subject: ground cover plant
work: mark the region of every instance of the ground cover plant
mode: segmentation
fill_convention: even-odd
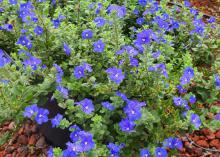
[[[107,0],[94,1],[90,0],[56,1],[37,0],[30,1],[0,0],[0,47],[0,73],[1,77],[0,90],[0,122],[10,119],[16,119],[19,123],[24,118],[30,118],[36,121],[39,125],[51,121],[51,127],[68,128],[71,132],[70,136],[71,140],[66,144],[68,149],[52,148],[48,151],[48,156],[98,156],[151,156],[162,157],[177,153],[177,149],[182,149],[182,143],[177,137],[183,133],[205,127],[215,130],[220,128],[219,114],[220,110],[218,106],[207,108],[199,108],[198,104],[210,104],[219,99],[220,76],[217,70],[220,64],[213,52],[219,50],[220,44],[219,37],[219,25],[215,22],[215,18],[211,17],[204,23],[202,13],[191,7],[189,1],[184,1],[181,6],[177,5],[167,6],[168,1],[164,0],[159,3],[153,0],[129,0],[123,1]],[[65,114],[58,114],[52,119],[48,119],[49,111],[43,107],[49,93],[53,94],[52,99],[56,99],[59,106],[65,110]],[[215,118],[206,118],[210,112],[214,114]]]

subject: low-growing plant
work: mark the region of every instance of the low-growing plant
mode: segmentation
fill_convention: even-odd
[[[219,48],[219,42],[217,38],[219,30],[219,25],[215,23],[214,17],[209,18],[207,23],[203,22],[203,16],[195,8],[191,8],[188,0],[181,5],[167,6],[168,1],[164,0],[159,3],[153,0],[99,1],[48,1],[44,0],[30,1],[9,1],[0,2],[5,7],[0,9],[2,25],[0,32],[8,38],[3,40],[2,48],[7,52],[1,51],[0,56],[0,72],[3,82],[0,86],[1,93],[0,107],[6,114],[0,114],[3,119],[21,115],[24,108],[24,117],[32,118],[40,125],[51,120],[51,127],[68,128],[71,132],[69,141],[66,150],[51,147],[47,156],[92,156],[96,157],[113,156],[149,156],[153,153],[156,157],[168,156],[168,149],[170,154],[174,154],[183,147],[180,139],[176,138],[186,131],[192,131],[203,126],[212,128],[214,130],[220,127],[219,118],[211,119],[206,118],[208,113],[218,114],[220,108],[202,109],[197,107],[197,104],[212,103],[219,98],[220,80],[217,69],[219,63],[215,60],[216,56],[211,53]],[[48,119],[49,111],[41,107],[47,94],[51,92],[61,108],[65,109],[65,115],[57,114],[53,119]],[[202,68],[204,64],[209,66],[208,73]],[[8,42],[10,38],[16,39],[16,43],[12,44]],[[6,52],[10,55],[10,59]]]

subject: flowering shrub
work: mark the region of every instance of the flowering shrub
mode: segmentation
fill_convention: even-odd
[[[11,1],[1,0],[0,18],[1,24],[0,31],[4,40],[0,57],[1,91],[0,109],[18,115],[34,119],[39,125],[51,121],[51,127],[69,128],[71,141],[67,143],[67,149],[51,148],[48,152],[48,156],[120,156],[150,156],[163,157],[175,153],[177,149],[182,148],[182,143],[177,137],[182,131],[198,129],[203,126],[215,129],[219,127],[219,107],[214,107],[210,109],[200,109],[196,106],[201,103],[211,103],[218,99],[219,93],[220,79],[217,70],[219,62],[215,61],[216,56],[212,52],[219,48],[219,42],[217,38],[219,30],[214,18],[208,19],[207,24],[203,22],[202,15],[187,2],[181,7],[177,5],[168,7],[166,0],[159,3],[152,0],[145,0],[118,2],[102,0],[98,2],[86,1],[51,1],[41,0],[24,2],[15,0]],[[48,119],[49,111],[41,106],[47,94],[51,92],[61,108],[66,109],[65,115],[57,114],[53,119]],[[208,112],[216,114],[217,119],[206,119]],[[204,64],[209,65],[209,71],[205,72]],[[2,118],[8,118],[6,114]]]

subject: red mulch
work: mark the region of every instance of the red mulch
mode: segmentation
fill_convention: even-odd
[[[29,120],[26,120],[19,130],[16,131],[11,138],[7,143],[0,147],[0,157],[38,157],[41,155],[45,155],[47,153],[48,147],[44,137],[38,132],[37,125],[33,122]],[[12,131],[14,123],[12,122],[7,122],[1,127],[0,128],[0,137],[4,132],[8,131]]]
[[[183,142],[184,148],[179,151],[181,156],[186,157],[202,157],[200,156],[209,157],[220,157],[220,129],[215,132],[213,132],[206,128],[203,129],[198,131],[196,131],[191,134],[185,134],[187,135],[181,138]]]
[[[218,17],[220,17],[220,1],[218,0],[190,0],[191,4],[197,8],[201,11],[205,13],[206,14]]]

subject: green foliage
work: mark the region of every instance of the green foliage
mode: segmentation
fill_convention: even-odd
[[[192,123],[190,117],[192,113],[199,114],[203,126],[214,130],[219,128],[220,124],[218,120],[206,118],[209,113],[216,114],[220,112],[218,106],[204,109],[197,108],[197,104],[210,104],[219,99],[219,89],[216,85],[217,81],[213,74],[218,74],[219,62],[215,60],[220,56],[212,52],[219,50],[219,25],[215,23],[208,23],[205,27],[201,21],[202,16],[201,12],[195,17],[186,6],[181,8],[175,5],[167,7],[168,0],[162,1],[156,13],[151,13],[154,4],[149,3],[144,7],[137,4],[138,0],[114,1],[101,0],[102,8],[97,16],[96,11],[98,7],[98,1],[86,0],[78,0],[76,1],[61,1],[53,6],[50,1],[42,2],[33,1],[34,13],[38,19],[35,23],[28,17],[30,21],[26,23],[17,15],[20,5],[10,5],[8,1],[3,1],[4,12],[0,13],[0,25],[11,24],[14,28],[10,31],[0,29],[0,46],[11,58],[11,63],[0,67],[1,80],[6,80],[7,84],[0,82],[0,123],[8,119],[15,119],[22,122],[24,107],[33,104],[44,105],[49,93],[53,93],[53,98],[57,100],[59,107],[65,109],[65,114],[58,127],[65,130],[74,124],[78,125],[81,129],[92,133],[96,147],[89,152],[80,154],[81,156],[96,157],[108,156],[110,153],[107,147],[108,143],[125,144],[120,155],[125,156],[138,156],[141,148],[148,147],[153,154],[157,146],[162,146],[163,139],[176,136],[177,132],[191,131],[197,129]],[[135,121],[135,130],[129,133],[123,131],[119,125],[120,121],[127,116],[124,111],[127,103],[114,93],[118,91],[125,94],[128,99],[147,103],[141,107],[141,117]],[[186,67],[192,67],[195,76],[182,87],[188,91],[180,94],[177,88]],[[119,85],[111,80],[105,70],[111,67],[121,69],[125,77]],[[126,16],[122,18],[118,17],[117,10],[110,14],[105,11],[113,3],[126,6]],[[150,36],[151,40],[149,44],[138,45],[136,41],[137,35],[149,28],[152,32]],[[77,66],[81,66],[87,62],[92,68],[92,72],[85,72],[85,76],[79,79],[74,75],[74,71]],[[90,115],[83,112],[82,105],[75,104],[86,98],[91,99],[95,109]],[[181,114],[189,109],[182,107],[175,106],[173,97],[181,97],[186,100],[190,108],[185,117]],[[29,37],[33,45],[31,49],[16,43],[22,35]],[[135,56],[130,55],[126,52],[116,56],[117,51],[130,45],[139,53]],[[93,43],[100,39],[106,44],[102,53],[93,52]],[[37,65],[26,66],[25,61],[31,56],[40,59],[41,63]],[[82,39],[82,32],[87,29],[91,29],[93,33],[93,38],[89,40]],[[159,18],[164,18],[166,12],[169,17],[167,30],[162,28],[167,25],[154,22]],[[104,17],[106,24],[99,29],[94,22],[95,17]],[[101,105],[103,101],[109,101],[115,107],[112,112]],[[43,27],[43,35],[37,35],[33,32],[36,26]],[[63,46],[65,42],[71,49],[71,55],[65,54]],[[61,148],[54,148],[54,157],[60,157],[62,153]],[[133,9],[137,9],[142,13],[150,9],[145,15],[138,16],[133,13]],[[195,95],[197,100],[194,105],[188,102],[191,95]],[[64,96],[64,91],[58,89],[59,85],[68,89],[68,95]],[[193,33],[196,28],[196,22],[201,24],[203,32],[197,30]],[[139,25],[136,21],[140,17],[144,18],[145,24]],[[132,66],[131,58],[137,59],[139,66]],[[158,58],[151,57],[153,53],[158,51],[162,52]],[[53,23],[54,19],[59,19],[60,25],[56,28]],[[172,22],[177,22],[178,28],[171,29]],[[62,68],[62,76],[56,68],[55,64]],[[91,2],[95,2],[93,8],[89,9]],[[26,33],[21,34],[21,29],[25,29]],[[62,81],[57,81],[58,77],[62,77]],[[21,53],[21,51],[28,51],[28,53]],[[149,70],[153,67],[158,70]],[[172,150],[171,154],[177,152]]]

